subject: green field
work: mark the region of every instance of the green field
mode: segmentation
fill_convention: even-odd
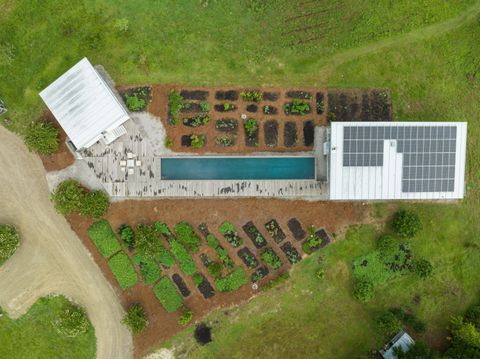
[[[26,314],[15,320],[13,320],[5,314],[0,318],[0,358],[59,358],[80,359],[95,358],[96,348],[94,328],[90,325],[86,333],[80,335],[74,338],[69,338],[58,333],[55,329],[52,324],[61,312],[64,306],[68,304],[68,300],[64,297],[60,296],[39,299],[29,310]]]
[[[311,352],[327,358],[351,358],[381,345],[384,340],[373,329],[373,316],[382,309],[395,305],[408,305],[427,326],[426,334],[417,336],[438,347],[444,343],[450,315],[462,312],[477,299],[480,280],[480,223],[478,219],[480,168],[480,45],[480,2],[431,0],[366,1],[309,1],[300,9],[287,0],[280,0],[273,5],[254,0],[222,1],[193,0],[152,2],[99,0],[82,2],[50,1],[46,4],[33,1],[0,0],[0,96],[9,108],[10,128],[21,133],[25,124],[40,114],[42,106],[37,92],[85,55],[94,63],[101,63],[118,83],[142,83],[161,82],[210,85],[267,85],[341,87],[385,87],[391,89],[396,121],[468,121],[467,198],[459,204],[400,204],[420,214],[425,229],[411,241],[412,252],[431,261],[434,266],[433,278],[425,280],[410,275],[402,276],[377,287],[374,300],[362,305],[351,296],[353,259],[373,251],[376,232],[369,226],[350,232],[346,239],[321,251],[325,256],[325,278],[320,280],[315,277],[319,252],[297,265],[285,288],[272,290],[225,314],[218,310],[207,317],[207,322],[219,321],[214,326],[214,341],[203,348],[195,345],[190,328],[167,343],[188,358],[252,358],[307,357]],[[369,207],[380,226],[399,204],[376,204]],[[117,26],[120,19],[128,19],[128,30],[124,34]],[[416,295],[422,299],[418,305],[411,301]],[[304,17],[302,11],[318,14]]]

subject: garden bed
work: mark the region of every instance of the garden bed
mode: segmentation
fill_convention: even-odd
[[[162,277],[158,283],[154,287],[154,291],[155,295],[160,302],[164,309],[169,313],[174,312],[178,309],[183,305],[183,301],[182,296],[178,293],[173,284],[168,277]]]
[[[225,118],[216,121],[215,127],[218,131],[230,133],[236,133],[238,130],[238,120],[229,118]]]
[[[272,237],[276,243],[279,243],[283,241],[286,237],[285,233],[283,231],[278,223],[275,219],[272,219],[264,224],[267,231]]]
[[[301,224],[298,220],[297,218],[290,218],[287,224],[295,239],[298,241],[304,240],[307,234],[307,233],[303,228]]]
[[[278,92],[264,91],[262,95],[263,101],[269,101],[273,102],[277,101],[280,97],[280,93]]]
[[[239,236],[236,230],[234,225],[230,222],[228,221],[224,221],[219,227],[219,231],[223,234],[227,241],[234,247],[238,247],[242,245],[243,241]]]
[[[312,98],[312,94],[310,92],[298,90],[294,90],[296,91],[287,91],[286,93],[286,97],[294,99],[301,99],[308,100]]]
[[[119,284],[122,289],[126,289],[131,287],[138,283],[138,277],[136,272],[133,266],[128,257],[124,252],[120,252],[114,256],[108,261],[108,265]]]
[[[129,88],[121,91],[121,96],[126,106],[129,110],[134,112],[145,111],[152,99],[151,91],[151,87],[147,86],[141,87]]]
[[[277,147],[278,141],[278,122],[275,120],[269,120],[264,123],[264,139],[266,147],[270,148],[274,148]]]
[[[196,113],[203,112],[201,105],[199,103],[191,102],[184,102],[182,107],[180,110],[181,113]]]
[[[172,275],[172,279],[175,284],[183,297],[188,297],[191,293],[191,292],[183,279],[179,274],[175,273]]]
[[[278,114],[278,110],[277,107],[270,105],[264,105],[262,109],[263,114],[268,115],[276,115]]]
[[[296,122],[292,122],[290,121],[285,123],[284,130],[284,146],[288,148],[293,147],[298,143],[297,128]]]
[[[267,243],[266,239],[263,236],[258,230],[256,226],[254,225],[252,221],[248,221],[243,227],[243,229],[247,235],[251,240],[255,246],[256,248],[260,248],[264,247]]]
[[[208,99],[209,93],[208,91],[200,90],[181,90],[180,95],[186,100],[193,100],[204,101]]]
[[[246,247],[244,247],[237,252],[238,255],[242,260],[247,267],[247,268],[252,269],[257,267],[259,263],[257,259],[251,251]]]
[[[199,275],[203,278],[202,282],[198,285],[197,286],[202,295],[205,299],[212,298],[210,297],[214,296],[215,292],[214,288],[213,288],[208,280],[203,274],[199,273]]]
[[[262,267],[257,268],[254,273],[252,273],[251,277],[251,281],[254,283],[258,282],[269,274],[269,271],[267,267],[266,266],[262,266]]]
[[[248,106],[247,104],[246,111],[252,113],[256,113],[258,110],[258,105],[254,104],[249,104]]]
[[[238,100],[239,96],[239,92],[235,90],[228,90],[226,91],[220,90],[215,92],[215,99],[218,100],[230,101],[234,101]]]
[[[299,262],[302,259],[300,254],[290,242],[285,242],[281,247],[282,250],[286,256],[288,260],[292,265]]]
[[[256,120],[252,119],[248,119],[244,121],[245,143],[246,147],[258,147],[259,143],[259,130],[258,123]],[[255,127],[253,124],[255,120]]]
[[[303,131],[304,145],[308,147],[310,147],[314,145],[314,137],[315,127],[313,121],[309,120],[303,122]]]

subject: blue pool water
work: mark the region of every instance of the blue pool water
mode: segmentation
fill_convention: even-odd
[[[161,158],[161,177],[165,180],[280,180],[295,179],[300,180],[315,179],[315,157],[210,157],[200,157],[196,158]]]

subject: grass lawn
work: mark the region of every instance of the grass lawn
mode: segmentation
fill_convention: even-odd
[[[57,296],[39,299],[29,310],[26,314],[14,321],[4,313],[0,320],[0,358],[62,358],[77,359],[95,358],[96,348],[96,341],[94,329],[90,324],[87,332],[74,338],[69,338],[58,333],[54,328],[52,323],[61,312],[63,307],[68,304],[68,300],[62,296]]]

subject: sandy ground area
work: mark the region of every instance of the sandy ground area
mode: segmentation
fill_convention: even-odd
[[[0,126],[0,222],[10,223],[16,225],[21,235],[21,245],[15,254],[0,269],[0,306],[13,317],[18,317],[25,313],[37,298],[53,293],[64,294],[84,306],[95,329],[97,340],[97,358],[131,358],[133,354],[132,338],[128,331],[120,322],[124,312],[116,294],[92,259],[90,255],[63,217],[57,214],[51,204],[44,169],[40,160],[36,155],[29,153],[20,139]]]

